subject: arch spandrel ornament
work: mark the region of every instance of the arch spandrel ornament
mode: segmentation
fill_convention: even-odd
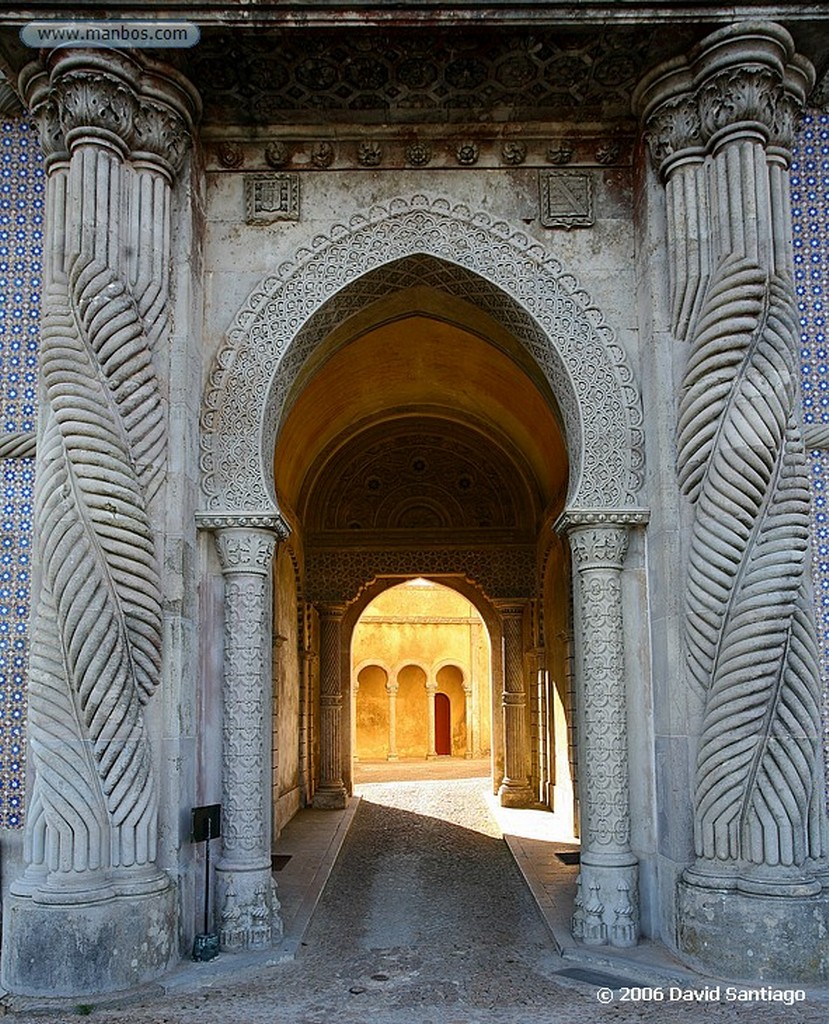
[[[333,327],[373,301],[399,289],[423,284],[465,297],[516,336],[549,383],[561,413],[571,465],[569,506],[619,508],[634,506],[643,480],[643,437],[641,400],[628,359],[603,317],[574,278],[541,245],[505,223],[444,200],[417,196],[377,207],[320,236],[254,290],[237,315],[210,376],[202,413],[202,482],[206,511],[256,512],[277,507],[271,465],[277,430],[293,387],[304,365]]]

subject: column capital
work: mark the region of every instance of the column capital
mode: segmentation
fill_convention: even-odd
[[[341,622],[347,610],[347,604],[340,602],[325,602],[317,605],[317,610],[321,620]]]
[[[40,122],[47,155],[85,143],[107,146],[125,158],[129,155],[152,164],[172,179],[180,167],[201,107],[198,93],[187,79],[172,68],[144,57],[137,58],[120,51],[71,49],[53,51],[45,60],[30,63],[21,72],[19,85],[29,107]]]
[[[222,571],[224,575],[235,573],[262,575],[269,575],[278,537],[273,532],[259,528],[241,527],[218,529],[215,536]]]
[[[517,598],[515,599],[495,599],[492,603],[502,618],[523,618],[528,602],[526,599]]]
[[[273,532],[280,541],[287,539],[291,533],[291,528],[278,510],[266,510],[261,512],[227,512],[205,513],[197,512],[195,516],[197,528],[206,531],[216,531],[235,528],[252,528]]]
[[[808,60],[796,53],[791,35],[778,24],[748,22],[722,28],[705,39],[687,55],[657,67],[640,83],[634,95],[634,107],[641,117],[654,164],[666,178],[681,160],[706,154],[731,137],[750,137],[786,152],[791,150],[797,119],[814,82],[814,69]]]
[[[647,524],[649,513],[643,509],[623,510],[570,510],[564,513],[555,524],[556,531],[567,535],[576,568],[583,570],[589,568],[605,568],[621,569],[627,549],[630,528]]]

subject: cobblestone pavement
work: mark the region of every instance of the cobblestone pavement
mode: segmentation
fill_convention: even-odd
[[[487,779],[457,779],[450,782],[382,782],[361,786],[363,801],[296,961],[266,968],[221,986],[118,1009],[93,1008],[90,1017],[101,1024],[362,1024],[600,1024],[607,1022],[750,1022],[756,1024],[827,1024],[829,1007],[809,1001],[790,1006],[765,1002],[742,1005],[724,999],[699,1006],[672,1001],[667,990],[662,1001],[599,1003],[595,986],[556,976],[569,965],[556,955],[545,927],[486,805],[483,794]],[[62,1022],[77,1021],[75,1013],[58,1017]]]

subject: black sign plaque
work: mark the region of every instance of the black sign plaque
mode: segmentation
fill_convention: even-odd
[[[215,804],[192,808],[191,842],[202,842],[217,838],[221,835],[221,804]]]

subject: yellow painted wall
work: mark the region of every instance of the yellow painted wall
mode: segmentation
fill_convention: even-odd
[[[397,755],[402,758],[423,758],[428,752],[428,681],[450,697],[453,728],[453,756],[465,756],[467,733],[463,680],[472,681],[472,756],[487,757],[490,749],[490,647],[487,631],[475,607],[462,595],[446,587],[422,581],[390,588],[371,601],[354,630],[352,641],[352,679],[360,681],[356,696],[355,753],[360,760],[383,759],[389,755],[389,714],[385,681],[397,679]],[[372,682],[383,674],[383,692]]]

